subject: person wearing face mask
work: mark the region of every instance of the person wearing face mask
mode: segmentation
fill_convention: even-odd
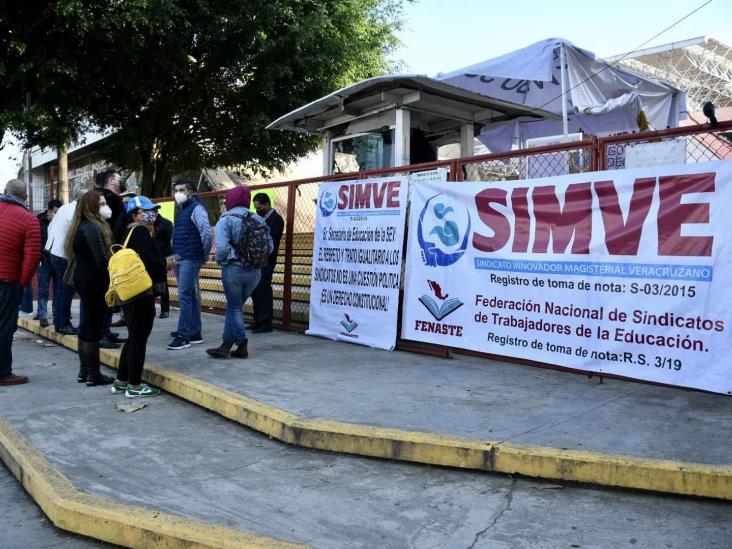
[[[273,331],[272,325],[273,317],[273,301],[272,278],[277,259],[280,243],[284,230],[284,220],[271,205],[270,197],[265,193],[257,193],[253,198],[253,204],[257,213],[266,223],[269,228],[274,247],[268,258],[268,264],[262,268],[262,273],[259,283],[251,294],[254,320],[250,330],[254,333],[268,333]]]
[[[40,254],[40,229],[38,221],[26,206],[27,193],[25,184],[19,180],[15,179],[7,182],[4,194],[0,195],[0,263],[0,386],[15,385],[28,382],[28,376],[12,374],[12,348],[13,334],[17,328],[18,308],[21,296],[21,288],[28,285],[34,274],[38,265]]]
[[[112,212],[103,195],[96,191],[88,191],[78,202],[65,245],[67,257],[75,259],[70,261],[66,277],[72,279],[76,290],[81,298],[82,320],[79,325],[78,344],[80,367],[77,381],[88,386],[109,385],[115,380],[111,377],[101,374],[99,352],[101,335],[99,328],[103,323],[106,310],[105,294],[109,285],[109,281],[107,269],[112,241],[112,234],[107,222],[111,218]]]
[[[110,169],[98,174],[96,180],[97,186],[96,190],[102,194],[111,210],[112,214],[108,221],[111,230],[114,231],[119,219],[124,213],[123,199],[119,196],[126,191],[126,185],[120,174],[114,170]]]
[[[212,233],[207,212],[200,199],[195,195],[192,181],[179,180],[174,185],[174,195],[178,208],[174,224],[172,249],[175,263],[174,269],[178,287],[179,315],[177,330],[171,334],[175,338],[166,348],[170,350],[178,350],[190,347],[190,345],[203,343],[201,320],[201,308],[197,288],[199,271],[209,255],[212,243]]]
[[[124,214],[125,208],[121,194],[126,193],[126,185],[120,174],[112,168],[102,172],[97,175],[97,191],[103,195],[112,213],[110,218],[107,221],[111,230],[113,235],[120,221]],[[116,334],[111,332],[114,309],[106,309],[104,319],[102,326],[102,338],[100,342],[100,347],[110,349],[119,348],[125,340]]]
[[[115,242],[120,242],[120,236],[126,232],[127,222],[127,215],[121,215],[117,220],[113,233],[113,235]],[[109,328],[113,328],[126,326],[126,321],[120,307],[118,306],[112,309],[112,313],[121,313],[119,320],[111,323]],[[131,191],[121,192],[119,196],[122,201],[124,210],[126,213],[126,208],[129,201],[138,195],[134,192]]]
[[[123,346],[120,357],[117,376],[111,390],[113,394],[124,393],[129,398],[160,395],[160,389],[144,384],[141,380],[145,359],[147,342],[152,330],[155,317],[155,296],[164,292],[167,275],[167,262],[154,237],[154,227],[159,207],[145,196],[131,198],[126,207],[126,229],[117,242],[137,252],[154,284],[152,288],[128,301],[120,303],[127,325],[129,337]]]

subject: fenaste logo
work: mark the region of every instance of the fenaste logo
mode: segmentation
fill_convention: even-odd
[[[418,299],[437,322],[419,320],[415,320],[415,330],[432,333],[462,337],[463,327],[459,325],[447,324],[440,322],[462,306],[463,302],[457,298],[450,298],[449,294],[444,293],[439,283],[428,279],[427,284],[433,295],[425,294]]]
[[[698,193],[713,193],[715,189],[715,172],[635,178],[625,215],[621,208],[618,190],[613,180],[572,183],[562,190],[553,185],[513,188],[509,190],[493,187],[485,188],[474,197],[479,220],[471,240],[476,251],[487,253],[503,251],[537,254],[589,254],[593,231],[597,230],[593,225],[593,203],[597,204],[604,231],[604,242],[609,256],[637,256],[643,231],[654,231],[657,256],[708,257],[712,255],[714,236],[703,232],[710,219],[710,201],[704,201]],[[697,235],[689,235],[686,225],[703,225],[695,230]],[[508,208],[513,215],[505,215]]]
[[[440,285],[436,281],[428,280],[428,285],[434,294],[434,298],[427,294],[422,295],[419,300],[438,322],[449,315],[464,304],[457,298],[449,298],[449,295],[443,295]]]
[[[347,331],[345,332],[341,332],[341,335],[352,338],[358,338],[358,335],[351,333],[360,325],[346,313],[344,313],[344,319],[340,321],[340,325]]]
[[[426,202],[419,216],[417,231],[418,244],[421,248],[421,255],[425,265],[432,267],[444,267],[456,263],[465,253],[470,239],[471,229],[471,220],[466,206],[442,193],[429,198]]]

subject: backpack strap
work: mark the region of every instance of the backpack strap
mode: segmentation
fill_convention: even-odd
[[[129,241],[133,233],[134,229],[141,225],[138,224],[134,224],[128,234],[123,245],[123,248],[127,248],[128,244]]]
[[[112,245],[110,249],[111,249],[112,253],[113,254],[122,249],[126,249],[128,245],[130,239],[135,228],[142,226],[139,224],[134,224],[128,234],[125,240],[123,245],[117,244]]]

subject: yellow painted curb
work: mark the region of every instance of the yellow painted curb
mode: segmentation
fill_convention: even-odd
[[[4,417],[0,415],[0,457],[17,479],[56,526],[62,529],[86,536],[127,547],[186,548],[235,548],[250,547],[276,549],[294,548],[303,546],[161,512],[117,503],[107,498],[87,494],[76,489],[70,481],[43,457],[37,449]]]
[[[639,458],[601,453],[475,440],[420,432],[414,432],[334,421],[305,419],[283,410],[150,362],[146,362],[144,376],[147,381],[175,395],[241,424],[284,442],[304,447],[343,453],[427,464],[487,471],[669,493],[732,500],[732,467]],[[76,349],[76,338],[57,334],[26,318],[20,318],[19,326],[71,348]],[[102,362],[113,367],[117,366],[119,351],[101,350]]]

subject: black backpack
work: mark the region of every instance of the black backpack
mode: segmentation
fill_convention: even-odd
[[[240,241],[231,243],[234,248],[239,259],[244,266],[251,268],[262,268],[268,264],[269,250],[269,227],[253,218],[252,214],[249,211],[246,215],[236,214],[227,214],[241,219]]]

